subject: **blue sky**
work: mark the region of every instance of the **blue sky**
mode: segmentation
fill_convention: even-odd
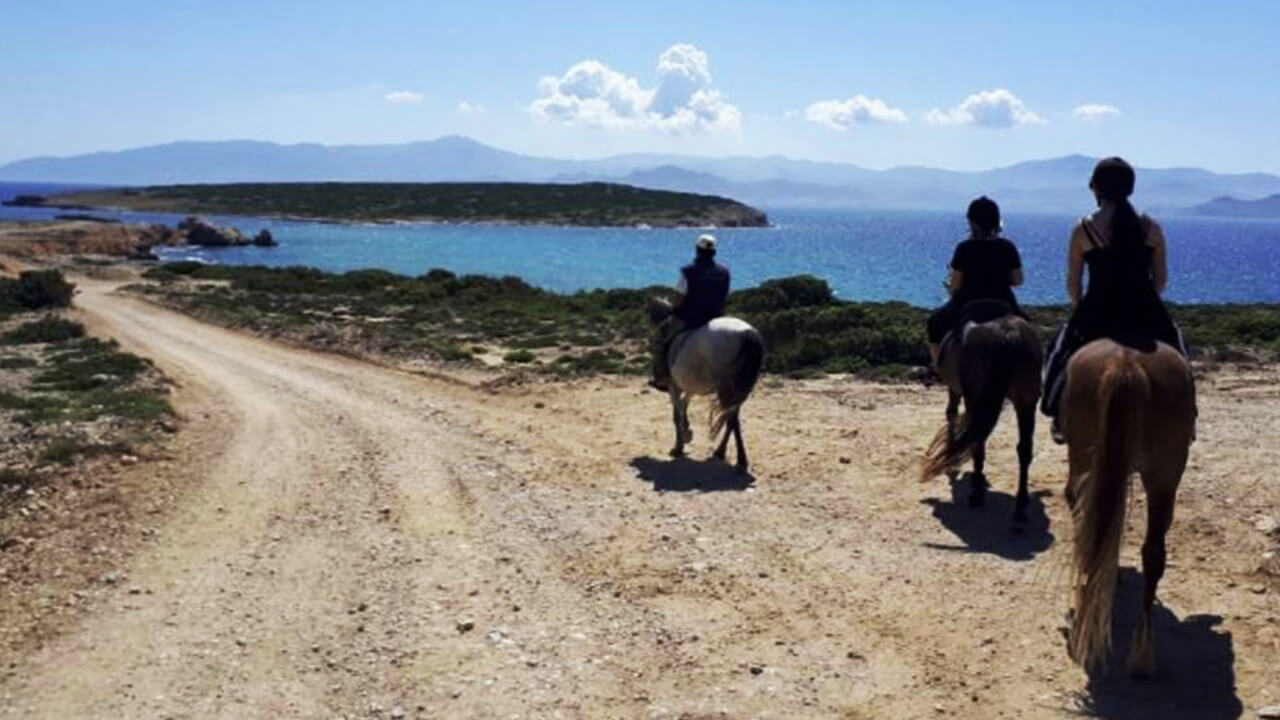
[[[0,163],[36,155],[64,155],[181,140],[249,138],[282,142],[377,143],[419,140],[457,133],[521,153],[592,158],[622,152],[784,155],[880,167],[911,164],[970,170],[1071,153],[1122,154],[1143,166],[1195,165],[1221,171],[1280,171],[1280,53],[1274,34],[1280,26],[1280,2],[816,2],[459,2],[96,2],[5,2],[0,45]]]

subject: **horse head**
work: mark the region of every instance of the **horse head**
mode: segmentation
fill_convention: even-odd
[[[648,299],[646,310],[650,323],[654,325],[658,325],[672,314],[674,309],[670,301],[662,297],[653,296]]]

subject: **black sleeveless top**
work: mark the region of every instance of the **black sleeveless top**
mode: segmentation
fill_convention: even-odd
[[[1087,289],[1073,317],[1073,323],[1086,341],[1106,337],[1121,341],[1130,341],[1143,338],[1160,340],[1178,348],[1179,342],[1177,331],[1156,289],[1151,273],[1151,263],[1154,250],[1143,239],[1138,243],[1120,247],[1103,244],[1097,230],[1087,217],[1081,223],[1090,246],[1083,256],[1089,275]]]

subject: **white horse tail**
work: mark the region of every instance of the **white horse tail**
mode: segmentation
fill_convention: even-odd
[[[710,409],[710,437],[715,438],[724,428],[732,414],[737,411],[750,395],[762,371],[765,353],[765,347],[762,335],[754,328],[749,328],[742,336],[741,343],[735,363],[736,367],[733,374],[714,396]]]

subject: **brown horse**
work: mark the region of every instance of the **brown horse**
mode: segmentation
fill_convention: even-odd
[[[1077,351],[1068,364],[1062,411],[1069,452],[1069,477],[1065,494],[1074,519],[1075,606],[1068,636],[1070,657],[1089,670],[1103,663],[1110,649],[1112,608],[1130,475],[1139,473],[1148,498],[1147,534],[1141,550],[1145,585],[1141,621],[1136,631],[1128,661],[1132,674],[1148,674],[1154,670],[1151,612],[1166,561],[1165,536],[1172,520],[1176,493],[1195,433],[1196,404],[1192,370],[1184,357],[1167,344],[1147,342],[1146,346],[1132,347],[1106,339],[1094,341]]]
[[[927,450],[921,479],[928,480],[945,471],[953,474],[961,463],[972,457],[970,507],[983,505],[989,484],[984,474],[986,440],[994,429],[1006,398],[1014,405],[1019,427],[1018,455],[1020,468],[1014,518],[1015,523],[1026,522],[1029,500],[1028,473],[1032,455],[1036,407],[1041,391],[1042,346],[1034,328],[1021,316],[1009,314],[984,322],[968,322],[957,332],[958,342],[943,344],[938,371],[950,391],[945,424]],[[965,413],[956,420],[961,397],[964,401]]]

